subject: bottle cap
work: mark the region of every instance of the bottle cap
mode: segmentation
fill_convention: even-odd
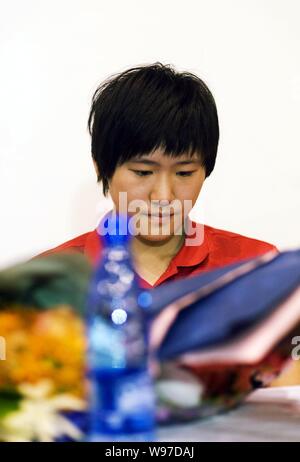
[[[99,235],[103,240],[106,246],[110,246],[121,245],[127,243],[130,239],[130,235],[128,223],[129,222],[128,215],[117,213],[119,212],[111,211],[105,215],[101,221],[98,226],[97,231]]]

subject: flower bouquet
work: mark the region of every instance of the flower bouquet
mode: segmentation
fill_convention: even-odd
[[[38,258],[5,270],[0,273],[0,336],[1,340],[0,363],[0,441],[55,441],[62,437],[77,440],[83,437],[82,430],[67,417],[73,413],[82,413],[86,410],[85,387],[85,338],[84,325],[81,316],[84,307],[85,293],[91,269],[85,259],[75,255],[57,255],[50,258]]]

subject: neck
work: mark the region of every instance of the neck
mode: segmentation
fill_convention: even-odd
[[[159,261],[162,263],[169,263],[174,256],[178,253],[184,242],[185,237],[184,232],[183,234],[170,236],[169,240],[155,242],[147,240],[140,236],[135,236],[132,240],[132,249],[134,258],[137,262],[154,261]]]

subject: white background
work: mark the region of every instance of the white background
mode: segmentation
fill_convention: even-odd
[[[101,185],[97,185],[90,154],[90,141],[87,129],[87,121],[92,94],[100,82],[112,74],[140,64],[148,64],[158,61],[198,74],[209,86],[216,100],[219,114],[221,136],[216,168],[205,184],[192,216],[210,225],[274,243],[282,250],[300,245],[300,62],[300,0],[150,0],[105,1],[101,0],[1,0],[0,37],[0,186],[1,209],[0,262],[1,267],[29,257],[94,228],[108,204],[103,202]]]

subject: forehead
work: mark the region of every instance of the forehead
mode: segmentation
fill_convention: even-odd
[[[166,155],[162,150],[158,149],[149,154],[141,155],[132,158],[127,162],[149,165],[172,166],[180,165],[197,164],[201,164],[201,160],[199,154],[195,153],[192,155],[189,153],[184,153],[178,156],[174,157]]]

